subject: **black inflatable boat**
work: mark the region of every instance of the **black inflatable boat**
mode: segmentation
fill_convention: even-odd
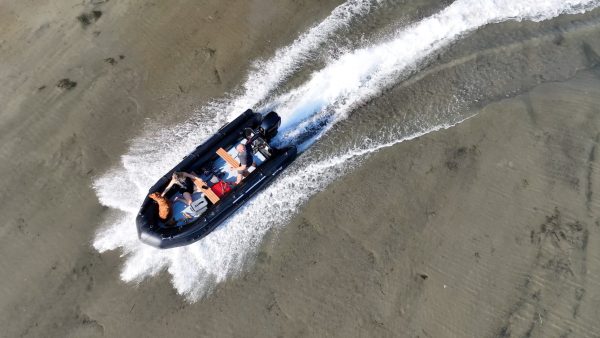
[[[169,217],[160,218],[158,202],[146,196],[137,217],[136,221],[139,239],[143,242],[158,248],[169,248],[186,245],[195,242],[208,234],[253,196],[267,185],[286,167],[297,157],[297,149],[293,146],[278,149],[272,146],[270,142],[277,132],[281,119],[274,111],[264,116],[251,110],[247,110],[233,121],[220,128],[218,132],[189,154],[176,166],[162,177],[149,191],[148,195],[163,192],[171,180],[173,173],[186,172],[198,177],[193,183],[202,182],[200,189],[194,188],[193,202],[188,204],[177,189],[169,189],[164,195],[170,206]],[[242,181],[235,185],[237,171],[230,171],[230,162],[235,161],[236,147],[242,143],[252,155],[254,165],[250,167]]]

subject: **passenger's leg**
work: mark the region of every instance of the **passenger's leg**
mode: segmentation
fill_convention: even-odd
[[[190,193],[189,192],[185,192],[184,191],[183,196],[185,200],[187,205],[191,205],[193,200],[192,201],[192,197]]]

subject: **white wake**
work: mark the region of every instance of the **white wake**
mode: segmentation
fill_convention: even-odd
[[[246,82],[244,94],[214,108],[234,109],[200,114],[183,124],[165,130],[155,126],[153,136],[135,139],[128,153],[122,157],[122,165],[94,181],[94,187],[101,203],[114,209],[113,217],[98,232],[93,244],[99,252],[121,248],[126,262],[120,277],[126,281],[140,281],[165,269],[171,274],[174,287],[191,301],[199,299],[220,282],[240,271],[256,251],[268,231],[285,223],[306,199],[351,168],[347,166],[351,158],[361,158],[380,149],[434,130],[450,126],[460,121],[446,121],[440,125],[423,124],[417,132],[409,135],[395,134],[365,142],[349,150],[317,159],[308,153],[301,157],[272,185],[251,201],[220,227],[200,241],[186,247],[160,251],[138,242],[135,226],[135,216],[142,201],[151,185],[221,124],[246,109],[268,99],[273,90],[300,67],[310,53],[339,28],[351,22],[353,16],[366,14],[374,3],[369,1],[351,1],[339,7],[322,23],[303,35],[291,45],[277,52],[271,60],[258,64]],[[600,0],[546,0],[542,1],[478,0],[458,0],[437,14],[401,30],[382,43],[341,55],[331,61],[302,85],[258,108],[275,110],[283,117],[282,132],[277,142],[298,144],[305,150],[352,110],[417,70],[430,55],[460,37],[484,25],[509,20],[544,20],[563,14],[580,13],[598,6]]]

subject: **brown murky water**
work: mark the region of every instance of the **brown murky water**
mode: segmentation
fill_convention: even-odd
[[[191,133],[185,120],[198,129],[215,121],[207,102],[230,92],[219,104],[230,104],[243,94],[242,84],[257,59],[266,60],[312,26],[325,20],[340,1],[255,1],[152,3],[137,1],[120,2],[8,3],[0,6],[0,77],[6,83],[0,93],[5,108],[1,118],[1,213],[7,224],[0,229],[1,323],[7,336],[220,336],[597,337],[600,297],[600,233],[598,156],[599,114],[600,14],[598,10],[536,22],[504,22],[479,25],[412,61],[389,83],[344,111],[339,107],[355,98],[347,94],[325,108],[348,117],[316,126],[332,128],[310,146],[277,186],[256,199],[278,206],[273,210],[261,209],[257,202],[242,213],[267,215],[271,220],[244,228],[233,221],[203,245],[169,254],[146,252],[131,243],[127,211],[109,204],[90,187],[111,169],[123,174],[100,190],[134,209],[137,175],[162,170],[151,150],[170,149],[179,155]],[[274,103],[286,118],[305,118],[302,101],[278,100],[310,82],[314,74],[357,49],[379,47],[451,5],[451,1],[388,1],[357,15],[308,50],[308,57],[254,104],[256,108]],[[180,135],[166,139],[160,130],[184,126]],[[85,25],[76,17],[92,13]],[[469,117],[455,127],[432,132]],[[282,190],[296,197],[285,200]]]

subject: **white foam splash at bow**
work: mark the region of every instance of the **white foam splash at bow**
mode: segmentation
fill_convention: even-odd
[[[134,216],[149,186],[186,153],[215,129],[214,121],[223,122],[223,115],[216,115],[208,125],[193,121],[153,136],[135,141],[129,153],[123,157],[123,167],[110,172],[96,181],[94,185],[101,203],[121,211],[118,215],[99,231],[94,241],[94,247],[101,252],[121,248],[126,258],[121,276],[124,281],[140,281],[165,269],[171,274],[174,287],[190,300],[196,300],[210,290],[212,286],[239,271],[249,256],[256,251],[267,231],[284,223],[306,199],[344,172],[343,165],[349,158],[365,156],[377,150],[440,128],[449,126],[450,121],[440,124],[424,124],[417,133],[392,135],[392,139],[376,140],[347,151],[317,160],[304,155],[266,190],[259,194],[225,223],[202,240],[186,247],[161,251],[142,244],[137,240]],[[565,13],[577,13],[598,6],[600,0],[548,0],[542,1],[476,0],[458,0],[439,13],[400,31],[387,42],[342,55],[313,75],[307,83],[278,98],[275,102],[282,117],[285,132],[279,141],[292,143],[300,140],[309,145],[338,121],[344,118],[351,109],[374,96],[408,72],[414,71],[427,56],[450,43],[462,35],[486,24],[509,20],[543,20]],[[270,92],[269,85],[287,77],[295,69],[293,64],[288,70],[279,71],[280,76],[272,79],[265,77],[264,89],[247,88],[248,94],[231,103],[231,107],[262,99]],[[308,129],[313,133],[308,142],[300,138]],[[159,149],[156,145],[170,145],[170,149]],[[294,184],[300,180],[304,185]]]

